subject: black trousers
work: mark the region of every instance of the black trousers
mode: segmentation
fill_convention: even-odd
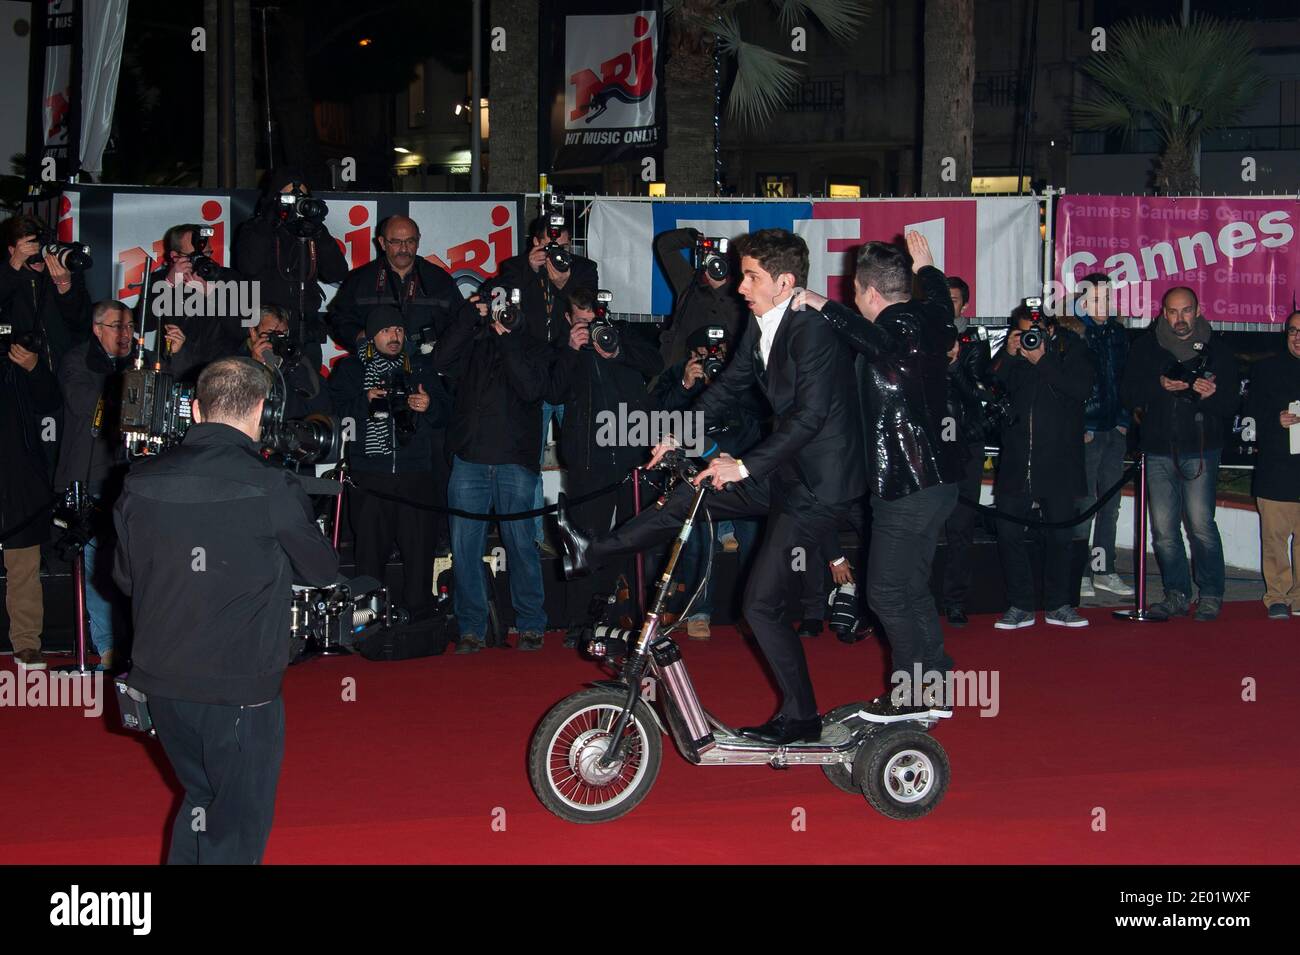
[[[443,509],[448,506],[448,488],[451,471],[451,462],[446,450],[446,429],[435,429],[432,434],[432,467],[433,489],[432,504]],[[432,530],[435,542],[443,542],[449,549],[450,543],[449,515],[442,511],[436,511],[432,517]]]
[[[582,625],[587,621],[591,602],[596,595],[609,596],[620,574],[624,574],[635,590],[634,562],[626,555],[595,569],[589,576],[575,579],[568,584],[566,593],[568,626]],[[595,536],[600,536],[609,530],[615,520],[620,523],[635,516],[633,483],[630,478],[617,488],[589,501],[573,505],[569,510],[570,520],[578,527]],[[625,472],[606,470],[586,471],[573,467],[565,473],[566,496],[570,498],[582,497],[626,477]],[[642,507],[653,507],[653,490],[643,489]]]
[[[284,748],[285,716],[282,698],[258,706],[235,706],[191,702],[149,697],[149,708],[160,743],[186,793],[173,823],[167,864],[259,864],[270,833]]]
[[[349,509],[355,544],[356,573],[384,581],[386,567],[394,542],[398,546],[403,564],[403,582],[401,606],[413,612],[423,609],[432,601],[434,532],[432,511],[381,499],[363,492],[371,490],[428,505],[434,503],[434,480],[431,472],[414,472],[391,474],[356,470],[351,476],[360,491],[349,491]]]
[[[944,649],[942,631],[930,586],[931,570],[940,529],[954,508],[958,491],[954,483],[933,486],[891,501],[872,495],[872,527],[867,569],[867,600],[883,627],[891,648],[892,673],[895,680],[901,673],[911,679],[915,665],[920,665],[922,673],[933,670],[944,674],[954,666]]]
[[[743,600],[743,610],[784,697],[780,713],[799,720],[819,715],[801,641],[785,621],[786,595],[793,585],[792,549],[797,546],[810,550],[830,526],[837,526],[847,513],[847,505],[820,504],[805,487],[771,478],[764,482],[750,478],[725,491],[711,492],[707,504],[714,521],[740,517],[767,516],[764,537],[751,566]],[[679,531],[692,503],[694,488],[679,486],[662,509],[653,507],[596,540],[590,553],[594,564],[604,564],[614,557],[646,550],[672,539]]]
[[[1009,606],[1031,612],[1036,609],[1034,571],[1029,558],[1026,526],[1009,521],[998,519],[998,548],[1003,570]],[[1044,606],[1049,611],[1070,604],[1070,567],[1073,527],[1043,529],[1043,551],[1042,555]],[[996,500],[997,509],[1020,518],[1030,518],[1033,501],[1039,501],[1042,519],[1048,521],[1067,521],[1076,515],[1075,499],[1069,495],[1060,494],[1038,497],[1025,494],[997,493]]]
[[[969,593],[972,578],[971,555],[975,529],[981,513],[974,508],[958,503],[944,524],[946,551],[942,604],[945,608],[963,607]],[[983,443],[968,448],[970,454],[961,480],[958,484],[959,496],[978,503],[980,498],[984,459]]]

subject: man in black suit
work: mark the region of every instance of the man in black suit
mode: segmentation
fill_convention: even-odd
[[[744,736],[770,745],[820,739],[821,724],[802,646],[784,618],[793,547],[811,548],[846,516],[851,503],[866,491],[865,460],[850,353],[823,318],[810,310],[794,311],[789,308],[795,290],[807,282],[808,250],[804,240],[784,230],[768,228],[737,241],[742,275],[739,292],[754,313],[727,368],[692,406],[706,427],[718,423],[746,389],[757,382],[776,413],[773,431],[740,459],[721,453],[695,479],[717,488],[704,504],[713,520],[766,515],[767,531],[753,563],[744,598],[744,612],[784,694],[779,713],[763,725],[740,729]],[[670,539],[679,531],[692,501],[690,489],[681,487],[663,508],[650,509],[606,535],[590,541],[560,520],[567,572],[580,573],[615,556],[644,550]],[[667,440],[656,446],[649,466],[654,466],[676,442]]]

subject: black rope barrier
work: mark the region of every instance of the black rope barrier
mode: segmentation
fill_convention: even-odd
[[[438,512],[473,520],[492,521],[503,521],[527,519],[557,512],[558,504],[549,504],[542,507],[523,511],[502,514],[493,512],[489,513],[479,513],[413,501],[409,499],[362,487],[350,481],[346,485],[352,491],[414,508],[420,510]],[[584,495],[566,499],[567,506],[571,506],[593,500],[614,491],[631,479],[631,472],[622,479]]]
[[[1123,486],[1135,477],[1140,469],[1140,463],[1134,463],[1127,468],[1119,481],[1098,498],[1093,504],[1084,511],[1077,514],[1070,520],[1053,522],[1023,518],[999,510],[995,507],[980,504],[967,498],[959,496],[958,500],[960,504],[994,516],[998,519],[1028,527],[1039,527],[1051,529],[1073,527],[1090,519],[1116,495],[1122,490]]]

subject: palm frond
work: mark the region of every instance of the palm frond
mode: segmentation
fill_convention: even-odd
[[[753,128],[762,126],[778,111],[788,105],[801,80],[800,61],[795,58],[777,53],[743,39],[734,16],[726,16],[714,27],[724,55],[736,57],[737,67],[727,107],[728,115],[741,124]]]
[[[869,12],[869,3],[865,0],[770,0],[777,11],[782,29],[787,32],[796,25],[805,21],[810,17],[815,18],[837,42],[846,43],[854,38],[862,22]]]

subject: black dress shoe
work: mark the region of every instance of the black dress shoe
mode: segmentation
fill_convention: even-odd
[[[778,714],[763,725],[755,727],[741,727],[738,732],[745,738],[771,745],[784,745],[800,741],[815,742],[820,739],[822,726],[820,716],[801,720],[793,719],[783,714]]]
[[[559,493],[557,501],[557,508],[555,516],[562,553],[562,567],[566,579],[588,575],[591,570],[588,552],[591,541],[569,522],[567,511],[567,501],[565,493]]]
[[[820,635],[823,631],[823,623],[822,619],[806,618],[800,621],[798,628],[798,636],[803,637],[814,637]]]
[[[969,622],[966,614],[962,608],[954,606],[949,608],[946,613],[947,621],[951,626],[958,627],[963,627]]]

